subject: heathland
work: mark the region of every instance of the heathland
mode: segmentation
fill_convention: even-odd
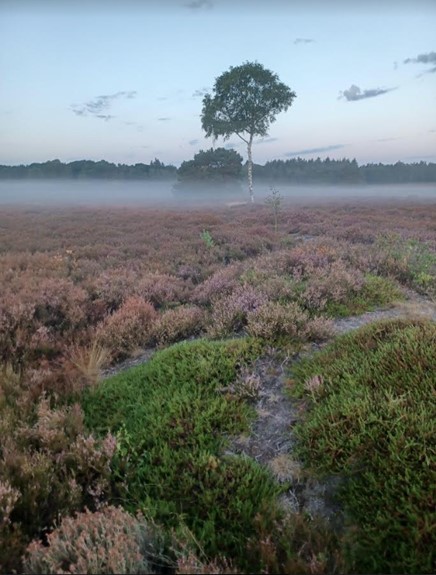
[[[0,508],[0,567],[3,572],[85,573],[429,573],[435,570],[434,500],[436,345],[436,202],[341,202],[297,207],[275,195],[267,203],[195,210],[147,209],[143,207],[5,207],[0,213]]]

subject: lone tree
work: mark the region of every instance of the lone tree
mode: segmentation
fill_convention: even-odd
[[[288,109],[291,105],[296,95],[292,90],[279,80],[278,76],[257,62],[246,62],[240,66],[232,67],[216,79],[213,90],[213,96],[207,93],[203,99],[203,105],[201,117],[202,125],[207,137],[211,136],[215,139],[222,135],[224,140],[229,139],[231,135],[235,134],[247,144],[248,168],[248,184],[251,201],[254,202],[252,168],[252,144],[255,136],[265,137],[270,124],[274,122],[277,114]]]

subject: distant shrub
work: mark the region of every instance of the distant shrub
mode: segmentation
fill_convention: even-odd
[[[163,312],[154,323],[151,334],[152,339],[156,341],[159,345],[165,345],[199,334],[203,329],[205,313],[200,307],[192,306],[182,306]]]
[[[74,284],[71,280],[54,278],[48,278],[39,283],[34,292],[35,318],[39,323],[60,333],[70,330],[76,330],[84,327],[86,320],[86,313],[87,295],[84,289]]]
[[[47,536],[47,546],[36,540],[27,547],[27,556],[24,563],[26,571],[37,574],[55,574],[59,573],[84,574],[107,574],[130,573],[134,574],[155,573],[167,562],[162,555],[162,546],[155,528],[150,528],[143,517],[134,518],[121,508],[110,506],[91,514],[88,510],[73,517],[65,517],[57,528]]]
[[[339,260],[328,265],[312,270],[308,278],[306,287],[300,297],[301,302],[309,309],[316,311],[324,311],[329,303],[343,303],[361,290],[364,284],[364,276],[359,270],[347,268],[343,261]]]
[[[202,304],[209,304],[212,300],[225,295],[229,295],[239,284],[238,280],[241,273],[241,264],[233,264],[219,269],[203,282],[197,286],[195,288],[192,293],[192,301]]]
[[[33,320],[36,305],[19,303],[19,301],[13,301],[6,299],[0,307],[0,360],[5,363],[9,362],[13,364],[17,369],[23,361],[28,358],[30,352],[29,348],[30,340],[34,331]]]
[[[90,282],[88,289],[92,296],[93,306],[99,306],[103,308],[106,313],[111,313],[118,309],[125,300],[134,294],[134,287],[138,279],[137,272],[130,269],[125,269],[115,268],[106,270]]]
[[[276,302],[268,302],[252,312],[248,316],[246,329],[248,334],[265,340],[282,338],[283,337],[295,342],[302,342],[314,339],[324,339],[330,335],[331,331],[331,323],[329,320],[319,317],[311,319],[307,311],[306,313],[297,303],[293,302],[283,305]]]
[[[157,317],[157,313],[152,304],[135,295],[126,300],[120,308],[103,322],[98,329],[97,336],[99,343],[112,351],[114,359],[121,359],[127,357],[138,348],[146,346],[149,342],[153,325]]]
[[[62,345],[62,338],[68,338],[85,329],[87,314],[87,296],[85,290],[75,285],[69,280],[58,278],[43,278],[32,287],[27,285],[22,290],[19,296],[9,290],[3,291],[0,306],[0,361],[12,362],[16,368],[38,360],[44,356],[50,358],[59,355]]]
[[[207,331],[209,336],[215,338],[224,336],[241,330],[246,326],[248,313],[252,312],[267,302],[266,295],[247,284],[237,287],[230,295],[217,300],[213,304],[211,316],[211,323]]]
[[[168,274],[155,273],[148,274],[138,279],[135,289],[137,295],[150,302],[157,308],[170,304],[179,303],[184,303],[187,298],[187,283],[179,277]]]
[[[340,257],[340,252],[334,242],[322,240],[314,240],[297,246],[291,249],[288,256],[288,268],[296,279],[300,279],[317,270],[327,267],[334,262]]]
[[[293,299],[295,297],[296,287],[296,283],[292,279],[273,275],[267,278],[259,284],[259,289],[266,295],[269,300],[274,301],[284,301]]]

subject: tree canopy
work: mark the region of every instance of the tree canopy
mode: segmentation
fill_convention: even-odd
[[[191,181],[206,180],[214,182],[225,182],[241,178],[243,157],[234,150],[228,150],[221,147],[215,149],[211,148],[205,151],[201,150],[194,156],[193,160],[183,162],[178,170],[177,174],[179,181]]]
[[[231,68],[216,79],[213,88],[213,95],[206,94],[203,99],[203,105],[201,117],[202,127],[208,137],[228,139],[232,135],[236,135],[247,144],[248,160],[248,179],[250,196],[253,202],[252,169],[252,144],[255,136],[266,137],[270,124],[275,121],[277,114],[288,109],[291,105],[296,95],[290,88],[280,81],[277,75],[256,62],[247,62],[239,66]]]

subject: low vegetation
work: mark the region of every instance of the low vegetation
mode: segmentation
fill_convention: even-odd
[[[429,302],[436,294],[435,205],[292,207],[281,202],[273,212],[270,205],[205,211],[95,210],[4,209],[0,215],[0,476],[0,570],[7,572],[231,572],[303,573],[431,571],[430,487],[435,334],[433,323],[418,321],[373,324],[293,367],[294,390],[303,406],[299,432],[301,457],[307,463],[300,476],[339,474],[344,478],[341,496],[348,515],[344,534],[318,518],[283,510],[276,497],[292,486],[254,460],[228,452],[233,436],[249,433],[262,383],[252,370],[253,361],[266,353],[282,354],[284,367],[289,358],[333,337],[335,319],[394,304],[413,289]],[[148,362],[101,382],[101,371],[145,352],[155,354]],[[90,552],[90,539],[98,546],[98,561]],[[76,549],[69,544],[75,536],[84,544]]]
[[[433,527],[435,468],[436,410],[434,400],[436,385],[436,325],[428,321],[395,320],[374,323],[354,333],[340,337],[325,350],[295,365],[291,370],[296,382],[293,392],[308,399],[308,413],[296,430],[300,439],[300,453],[304,460],[315,472],[323,474],[339,474],[343,479],[342,496],[349,517],[348,546],[349,561],[361,573],[431,573],[434,567],[436,541]]]
[[[156,520],[174,528],[183,520],[210,557],[223,553],[230,558],[243,556],[246,538],[252,534],[254,517],[263,504],[271,503],[277,490],[267,472],[249,459],[221,456],[225,436],[247,430],[251,409],[239,397],[219,392],[234,380],[239,369],[259,354],[259,346],[250,340],[240,339],[226,342],[211,342],[203,341],[179,344],[158,353],[146,364],[112,378],[88,393],[83,403],[89,427],[103,436],[110,431],[117,439],[117,454],[114,465],[116,497],[129,510],[143,509]]]

